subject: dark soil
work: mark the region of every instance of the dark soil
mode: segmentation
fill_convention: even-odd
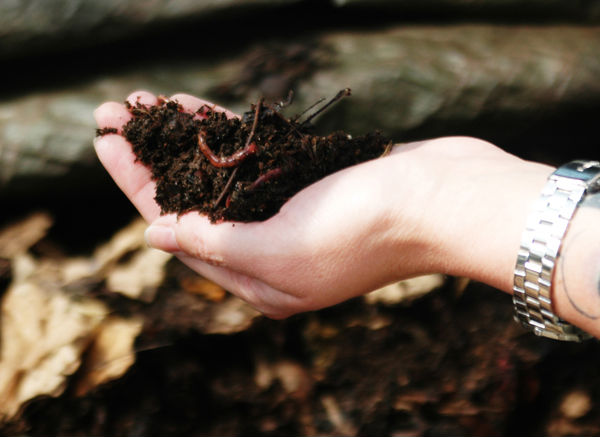
[[[190,211],[198,211],[208,215],[212,221],[249,221],[264,220],[274,215],[289,198],[307,186],[336,171],[383,155],[391,143],[377,132],[354,138],[341,130],[326,136],[314,135],[309,116],[302,122],[298,117],[287,119],[280,111],[281,107],[257,103],[241,118],[227,118],[225,114],[203,105],[195,114],[188,113],[175,101],[160,99],[156,106],[148,107],[142,105],[128,106],[133,118],[123,127],[123,134],[132,145],[138,160],[150,168],[157,185],[155,198],[163,213],[184,213]],[[200,145],[203,140],[206,146],[203,151]]]
[[[118,131],[116,128],[112,127],[107,127],[105,128],[97,129],[96,131],[96,135],[99,136],[101,136],[109,134],[117,133]]]
[[[600,355],[600,346],[596,341],[579,344],[555,342],[528,334],[512,321],[510,300],[496,290],[474,283],[460,296],[448,287],[407,305],[373,306],[358,298],[338,306],[277,321],[260,318],[247,330],[231,335],[205,335],[187,323],[203,318],[193,311],[202,298],[183,291],[181,287],[165,286],[151,305],[130,302],[130,311],[146,319],[134,366],[121,378],[102,386],[81,398],[75,392],[77,374],[71,380],[66,392],[58,398],[43,397],[30,401],[16,422],[0,428],[0,435],[80,435],[299,436],[316,435],[331,436],[346,435],[403,436],[600,435],[598,419],[600,391],[597,366]],[[580,417],[565,417],[560,407],[573,389],[585,393],[593,400],[592,407]],[[111,302],[118,313],[127,313],[126,301]],[[274,371],[273,380],[265,384],[258,375]],[[276,369],[288,369],[283,378]]]

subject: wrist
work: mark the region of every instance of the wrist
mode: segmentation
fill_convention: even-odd
[[[414,233],[426,246],[428,270],[456,276],[463,276],[489,284],[508,293],[512,293],[514,268],[521,238],[532,203],[536,200],[553,168],[542,164],[525,161],[507,153],[486,142],[470,138],[454,137],[425,142],[412,157],[411,168],[426,169],[420,180],[427,181],[415,190],[421,198],[411,199],[421,209],[416,218],[417,227]]]
[[[464,276],[483,282],[511,294],[513,289],[515,263],[531,206],[539,196],[553,167],[524,161],[516,161],[510,165],[510,169],[497,170],[490,168],[488,176],[473,184],[473,192],[469,202],[472,206],[464,216],[460,230],[463,241],[453,239],[452,254],[457,257],[459,273]]]

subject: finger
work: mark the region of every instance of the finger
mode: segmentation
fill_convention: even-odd
[[[211,108],[218,112],[224,112],[228,118],[238,117],[236,114],[220,106],[216,105],[211,102],[196,97],[191,95],[179,93],[174,95],[169,99],[176,101],[183,107],[186,112],[194,113],[198,111],[201,107],[206,105]]]
[[[105,102],[94,111],[94,117],[99,128],[115,128],[120,135],[122,132],[122,128],[132,117],[129,111],[125,107],[124,105],[116,102]]]
[[[132,93],[128,96],[126,100],[131,106],[135,106],[139,104],[146,106],[152,106],[157,104],[157,97],[153,94],[147,91],[141,90]]]
[[[94,112],[94,117],[99,128],[116,128],[118,133],[122,133],[122,128],[127,122],[131,120],[132,116],[128,109],[123,104],[115,102],[106,102],[99,106]],[[157,100],[153,94],[145,91],[136,91],[128,96],[126,100],[130,105],[134,106],[138,103],[151,106],[151,105],[156,104]]]
[[[97,138],[95,142],[96,151],[101,162],[120,188],[148,222],[156,219],[160,214],[160,209],[154,200],[156,185],[152,180],[150,171],[136,160],[129,143],[121,137],[112,135],[106,135],[101,138]],[[124,105],[114,102],[108,102],[98,107],[94,114],[99,127],[115,127],[120,134],[123,126],[133,117]],[[175,94],[171,99],[177,101],[187,112],[196,112],[202,105],[208,105],[219,111],[224,111],[230,118],[237,115],[221,107],[216,106],[205,100],[186,94]],[[134,92],[127,97],[126,101],[132,106],[141,105],[149,106],[156,105],[159,99],[153,94],[144,90]]]
[[[279,250],[282,246],[287,247],[274,241],[280,233],[272,227],[267,235],[263,230],[270,225],[264,222],[240,223],[227,222],[214,224],[205,216],[197,213],[189,213],[179,217],[172,215],[160,217],[146,230],[147,243],[152,247],[174,253],[181,252],[210,264],[230,268],[254,276],[274,267],[271,260],[282,256]]]
[[[180,245],[176,240],[175,230],[179,224],[176,215],[162,216],[146,230],[145,237],[149,246],[175,254],[178,258],[196,272],[218,284],[245,301],[266,315],[273,318],[282,318],[306,308],[301,299],[293,295],[281,292],[255,277],[251,272],[241,272],[227,266],[221,254],[203,252],[199,257],[202,248],[196,247],[189,247],[184,237]],[[185,253],[186,249],[194,253]],[[213,225],[209,226],[218,227],[218,225]]]
[[[151,179],[151,172],[144,166],[137,162],[130,143],[118,135],[107,135],[95,139],[94,144],[96,152],[100,161],[119,187],[147,221],[152,221],[160,215],[160,209],[154,200],[155,192],[155,184]],[[107,102],[96,109],[94,115],[99,127],[115,127],[120,134],[123,126],[133,117],[124,105],[114,102]],[[157,99],[153,94],[146,91],[137,91],[130,94],[126,100],[132,106],[139,104],[150,106],[156,104]]]
[[[95,138],[94,145],[96,152],[100,161],[119,187],[130,200],[146,220],[150,222],[157,218],[161,210],[154,200],[155,192],[155,184],[152,180],[150,170],[137,161],[130,144],[120,135],[111,134]]]

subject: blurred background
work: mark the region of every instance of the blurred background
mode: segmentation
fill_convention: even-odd
[[[276,102],[293,90],[296,98],[286,112],[290,116],[348,86],[353,94],[317,119],[317,128],[324,133],[339,128],[358,135],[376,129],[397,142],[447,135],[475,135],[520,156],[556,165],[577,158],[598,159],[598,118],[600,107],[600,0],[75,0],[0,0],[0,299],[0,434],[141,435],[147,434],[232,435],[503,435],[507,434],[600,435],[600,350],[595,340],[579,346],[531,337],[513,323],[510,297],[477,283],[434,275],[399,284],[327,310],[278,321],[268,321],[212,283],[194,275],[171,258],[144,247],[143,223],[97,162],[92,145],[96,126],[91,113],[105,100],[120,101],[139,88],[165,95],[181,92],[197,95],[241,113],[261,96]]]

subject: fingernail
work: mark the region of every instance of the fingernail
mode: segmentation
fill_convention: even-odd
[[[158,225],[151,225],[146,230],[144,235],[146,243],[149,247],[159,249],[168,252],[177,252],[181,251],[176,239],[175,232],[171,227]]]

